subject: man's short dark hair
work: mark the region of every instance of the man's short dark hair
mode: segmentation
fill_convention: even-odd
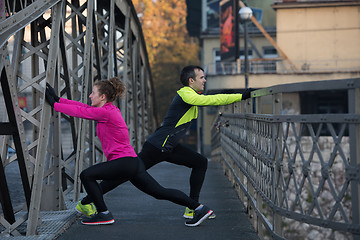
[[[196,75],[195,73],[195,69],[197,69],[203,71],[205,71],[200,66],[190,65],[183,68],[180,75],[180,79],[181,83],[185,86],[189,86],[189,78],[191,78],[195,79]]]

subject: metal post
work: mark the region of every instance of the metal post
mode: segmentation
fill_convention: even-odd
[[[349,124],[350,150],[350,166],[355,169],[359,167],[360,161],[360,152],[359,148],[360,136],[360,128],[359,124]],[[360,191],[359,180],[352,180],[350,188],[351,188],[352,214],[352,224],[357,225],[360,223]],[[356,88],[348,91],[349,113],[354,114],[360,114],[360,88]],[[360,234],[353,234],[353,240],[360,240]]]
[[[256,191],[254,187],[251,183],[251,179],[254,179],[256,173],[251,169],[252,157],[250,153],[246,150],[246,156],[248,165],[245,170],[249,173],[249,176],[247,180],[247,188],[250,195],[251,196],[255,196]],[[256,228],[256,216],[255,207],[252,203],[251,199],[248,199],[248,204],[247,202],[249,219],[252,225]],[[246,106],[245,113],[253,113],[253,102],[250,98],[245,101],[246,102]],[[246,132],[247,130],[248,132],[250,123],[253,120],[247,119],[246,122]],[[246,140],[246,142],[251,142],[249,135],[247,135]]]
[[[28,222],[26,236],[35,235],[37,231],[37,229],[41,222],[40,215],[40,206],[42,194],[43,183],[47,145],[49,137],[49,128],[50,122],[51,108],[49,104],[44,104],[40,119],[41,119],[41,123],[39,127],[39,136],[38,143],[43,143],[38,146],[36,155],[37,159],[34,175],[29,212]],[[62,3],[60,2],[53,7],[51,12],[52,18],[51,41],[50,39],[48,59],[52,59],[52,61],[49,61],[46,71],[46,81],[52,85],[54,82],[57,65],[56,60],[59,50],[59,39],[58,39],[60,27]]]
[[[280,169],[278,169],[280,163],[277,163],[279,156],[282,152],[276,151],[276,145],[279,144],[279,149],[282,149],[282,137],[280,128],[283,126],[280,123],[279,125],[273,124],[273,147],[273,151],[275,154],[275,158],[274,167],[275,165],[273,176],[273,199],[272,199],[274,206],[281,207],[282,191],[280,180]],[[278,93],[273,95],[272,103],[273,107],[272,111],[274,115],[280,115],[282,111],[282,93]],[[273,228],[274,232],[280,236],[282,236],[282,217],[275,211],[273,211]]]
[[[109,27],[108,25],[110,32],[109,30],[108,51],[108,63],[107,74],[107,78],[109,78],[113,77],[117,75],[118,74],[114,72],[115,58],[116,53],[115,52],[115,40],[114,42],[116,32],[115,29],[115,2],[116,1],[112,0],[110,2],[110,16]]]
[[[1,19],[5,18],[5,0],[0,0],[0,19]]]
[[[244,68],[245,84],[245,88],[248,88],[248,45],[247,43],[248,39],[247,22],[246,20],[244,23],[244,44],[245,64]]]
[[[245,58],[244,74],[245,78],[245,88],[248,88],[248,45],[247,43],[248,39],[247,22],[252,19],[252,12],[251,8],[247,7],[242,4],[241,3],[241,8],[239,12],[242,22],[243,20],[244,26],[244,48],[245,54],[244,52]]]
[[[254,227],[256,227],[256,230],[260,239],[264,239],[264,231],[265,227],[263,227],[261,219],[259,215],[257,214],[255,217],[255,223]],[[262,114],[262,103],[263,97],[260,97],[255,99],[255,109],[256,114]],[[261,210],[263,205],[263,200],[261,194],[258,192],[256,192],[256,203],[258,207],[259,210]]]
[[[239,20],[240,18],[238,13],[239,11],[239,3],[238,1],[234,1],[235,17],[234,15],[235,21],[235,59],[233,60],[237,61],[238,60],[240,56],[239,51]]]

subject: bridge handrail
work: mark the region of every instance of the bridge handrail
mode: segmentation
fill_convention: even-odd
[[[360,143],[360,79],[321,81],[279,85],[257,90],[251,93],[253,98],[230,106],[223,106],[212,130],[212,158],[221,161],[226,172],[247,207],[250,218],[262,239],[264,235],[264,229],[275,239],[283,239],[288,237],[291,226],[294,222],[305,223],[325,231],[329,228],[340,231],[357,239],[360,235],[359,210],[360,155],[357,147]],[[346,90],[348,95],[348,113],[334,114],[292,114],[282,107],[283,98],[288,94],[295,94],[305,91],[322,91],[325,90]],[[272,103],[272,113],[263,113],[263,106]]]
[[[332,73],[337,72],[341,73],[352,72],[359,72],[360,68],[360,59],[344,59],[340,60],[332,59],[313,61],[303,60],[298,60],[292,61],[296,69],[292,66],[288,64],[288,62],[281,58],[276,57],[274,58],[250,58],[248,61],[248,69],[249,73],[254,74],[286,74],[293,73],[301,74],[324,73]],[[205,67],[205,72],[207,76],[214,75],[226,75],[243,74],[245,69],[244,59],[239,59],[236,61],[223,61],[212,63],[207,64]]]

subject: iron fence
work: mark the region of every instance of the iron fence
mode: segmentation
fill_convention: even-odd
[[[346,72],[358,72],[360,69],[360,59],[343,59],[339,60],[335,59],[323,60],[300,60],[292,61],[291,66],[288,61],[283,59],[277,58],[266,58],[264,59],[249,59],[248,65],[249,63],[248,69],[249,73],[254,74],[299,73],[323,73]],[[225,75],[244,74],[244,70],[245,66],[244,60],[237,60],[239,61],[223,62],[218,62],[209,64],[205,67],[205,71],[207,75]]]
[[[212,132],[212,158],[222,162],[226,173],[238,191],[240,197],[247,207],[249,216],[261,238],[271,237],[275,239],[294,239],[292,232],[299,230],[292,228],[298,224],[307,224],[307,229],[316,226],[323,237],[329,238],[332,232],[338,231],[346,238],[352,236],[355,240],[360,238],[359,206],[360,154],[359,148],[360,142],[360,79],[349,79],[280,85],[259,90],[252,92],[252,98],[240,103],[221,107],[221,113],[216,120]],[[294,96],[304,91],[327,91],[336,91],[342,90],[347,91],[348,99],[348,113],[338,114],[294,114],[283,107],[284,99],[290,99],[287,95]],[[271,105],[270,111],[263,107],[269,104]]]

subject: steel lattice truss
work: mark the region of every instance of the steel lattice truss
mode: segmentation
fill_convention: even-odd
[[[236,109],[246,109],[243,111],[223,108],[222,114],[218,117],[212,135],[212,141],[213,157],[223,160],[227,172],[234,183],[241,190],[249,211],[252,219],[257,218],[274,238],[282,238],[281,229],[275,229],[286,219],[290,219],[304,223],[346,232],[356,235],[360,234],[359,211],[360,158],[358,149],[360,139],[359,90],[360,80],[352,80],[355,86],[344,80],[331,82],[318,84],[326,89],[333,85],[335,89],[348,89],[350,113],[346,114],[273,115],[251,113],[252,103],[247,109],[242,102]],[[301,87],[306,89],[306,82],[296,89],[301,92]],[[262,95],[266,95],[276,92],[272,89]],[[279,87],[278,94],[287,89]],[[274,98],[281,99],[281,94]],[[260,97],[255,101],[261,102]],[[309,87],[314,87],[314,83]]]
[[[35,235],[41,220],[39,214],[41,210],[61,210],[66,208],[65,200],[77,201],[82,191],[79,175],[84,168],[104,160],[100,143],[97,138],[93,122],[73,118],[53,111],[49,105],[44,102],[44,88],[47,82],[55,87],[61,97],[88,103],[88,97],[94,81],[119,76],[127,85],[127,95],[116,103],[119,107],[128,125],[133,146],[137,152],[147,136],[156,127],[153,99],[152,81],[142,31],[131,1],[84,1],[75,0],[65,1],[53,0],[28,2],[0,0],[0,40],[1,102],[4,102],[4,112],[1,112],[0,127],[0,180],[2,215],[0,215],[0,232],[4,231],[14,236],[21,235]],[[10,197],[5,171],[6,167],[16,161],[19,167],[25,203],[14,207]],[[27,108],[20,108],[18,96],[26,96],[30,99]],[[22,232],[17,228],[27,221],[26,232]],[[15,155],[9,154],[9,150],[15,150]]]

